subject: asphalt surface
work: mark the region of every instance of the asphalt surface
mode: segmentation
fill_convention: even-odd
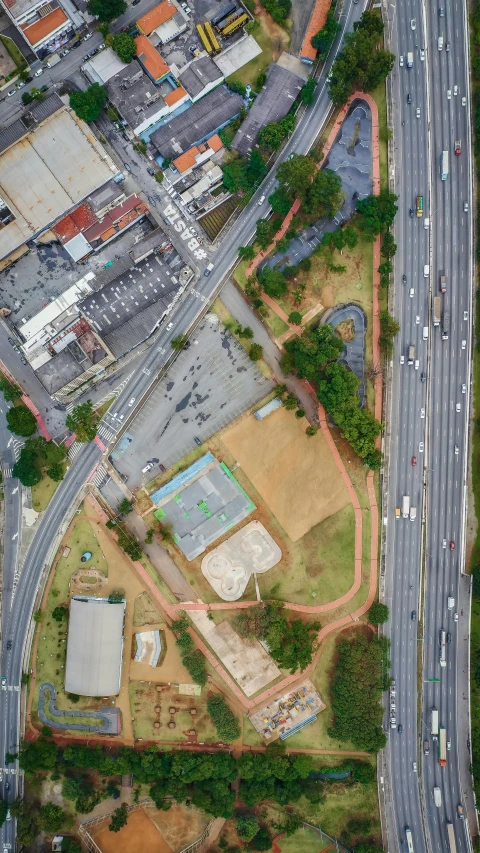
[[[405,827],[411,827],[414,851],[448,851],[447,821],[453,822],[457,851],[469,850],[465,823],[456,817],[458,803],[466,804],[459,774],[469,763],[465,732],[467,681],[464,644],[468,636],[468,610],[459,605],[460,573],[464,564],[465,478],[468,443],[468,421],[471,332],[471,236],[469,215],[463,212],[464,200],[472,201],[469,173],[471,165],[467,126],[469,109],[462,106],[461,98],[468,95],[467,81],[468,55],[464,6],[457,3],[447,4],[445,17],[440,18],[436,3],[425,10],[417,0],[388,7],[393,52],[406,58],[402,69],[397,58],[393,74],[393,107],[395,154],[395,191],[400,197],[394,232],[398,248],[395,260],[395,314],[401,326],[393,362],[389,481],[387,505],[386,598],[392,617],[386,628],[391,640],[392,675],[396,682],[396,721],[403,726],[403,733],[391,728],[387,714],[391,784],[387,807],[390,850],[406,844]],[[442,342],[440,328],[433,328],[430,317],[432,297],[439,293],[439,270],[447,271],[448,288],[444,304],[452,317],[449,339]],[[438,764],[437,745],[431,740],[431,707],[439,711],[439,724],[445,726],[451,745],[444,769]],[[395,520],[395,507],[400,507],[405,494],[417,509],[417,520]],[[424,229],[424,219],[408,216],[418,194],[423,195],[425,216],[430,216],[431,230]],[[440,668],[439,631],[451,632],[452,642],[446,646],[447,667]],[[441,151],[449,149],[451,174],[442,182],[439,170]],[[422,675],[422,716],[417,730],[417,664]],[[407,348],[414,344],[420,370],[407,365]],[[447,610],[447,595],[455,596],[459,622]],[[436,808],[433,799],[433,786],[440,786],[443,806]],[[449,52],[437,48],[437,37],[442,34],[451,47]],[[454,139],[462,139],[463,151],[459,158],[454,157]],[[447,101],[447,89],[458,85],[459,93]],[[421,566],[425,558],[425,600],[423,600]],[[430,754],[423,757],[422,740],[430,740]],[[414,52],[413,69],[407,69],[407,51]],[[417,46],[426,48],[426,60],[422,63]],[[428,341],[423,340],[422,327],[429,327]],[[430,276],[424,277],[424,264],[430,264]],[[462,644],[462,666],[456,666]],[[427,374],[427,382],[421,383],[420,372]],[[453,552],[447,547],[451,539],[456,544]],[[411,27],[411,18],[417,20],[415,33]],[[407,275],[407,286],[402,286],[402,274]],[[407,93],[412,95],[412,105],[407,105]],[[412,611],[419,615],[413,622]]]
[[[118,734],[119,709],[104,707],[97,711],[61,710],[56,707],[56,692],[54,687],[51,683],[45,682],[40,685],[39,693],[38,714],[42,722],[51,728],[66,731],[71,730],[78,731],[95,732],[105,734]],[[78,718],[99,718],[98,725],[67,722],[69,717]],[[49,717],[45,712],[45,702],[47,706]],[[45,691],[49,693],[46,701]]]
[[[20,720],[20,688],[24,650],[30,628],[36,592],[46,563],[49,557],[49,550],[68,508],[76,499],[78,492],[100,460],[101,451],[96,443],[80,448],[64,480],[57,490],[40,522],[39,527],[23,564],[10,611],[3,614],[2,671],[6,678],[6,689],[0,690],[0,715],[3,723],[0,727],[0,755],[17,750],[21,735]],[[132,395],[139,402],[149,389],[157,373],[171,353],[170,343],[173,337],[188,330],[206,303],[210,303],[237,258],[237,246],[247,244],[254,233],[256,219],[267,215],[269,210],[268,202],[258,205],[259,196],[273,193],[275,185],[274,173],[270,173],[252,201],[232,227],[215,256],[215,268],[208,277],[201,276],[193,289],[189,290],[175,312],[174,329],[161,328],[155,343],[140,361],[138,370],[131,378],[117,400],[116,412],[124,415],[124,421],[118,420],[118,430],[126,426],[128,418],[135,411],[127,406]],[[341,19],[341,28],[331,53],[331,58],[323,73],[315,93],[313,105],[305,112],[282,154],[281,160],[286,159],[291,152],[306,153],[314,142],[330,112],[330,105],[325,78],[343,40],[344,33],[352,30],[354,21],[359,19],[366,5],[362,3],[347,5]],[[14,844],[15,822],[10,820],[2,828],[2,843]],[[17,796],[17,774],[13,772],[11,788],[5,799],[12,800]],[[9,652],[6,648],[6,637],[13,637],[13,646]],[[141,12],[141,6],[136,6],[134,18]],[[3,781],[0,785],[1,792],[5,795]],[[96,44],[92,38],[89,45]]]

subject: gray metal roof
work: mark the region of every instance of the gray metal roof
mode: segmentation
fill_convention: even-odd
[[[43,102],[37,102],[33,104],[23,113],[22,118],[18,119],[8,126],[0,131],[0,154],[32,130],[38,124],[63,107],[63,103],[57,94],[53,94],[45,99]]]
[[[211,57],[206,56],[194,61],[193,61],[180,72],[179,79],[181,84],[191,96],[192,98],[196,98],[206,86],[217,81],[222,82],[224,78],[221,71]]]
[[[151,135],[151,142],[157,149],[163,158],[174,158],[192,146],[202,141],[238,115],[243,105],[243,100],[240,95],[231,92],[224,86],[220,85],[188,109],[162,126]]]
[[[300,92],[304,84],[304,80],[291,71],[276,64],[271,64],[267,72],[267,80],[264,87],[258,95],[247,116],[241,125],[233,140],[232,147],[244,155],[248,155],[256,143],[259,132],[264,126],[273,121],[278,122],[286,116]]]
[[[125,609],[125,602],[111,603],[106,599],[100,599],[78,596],[71,599],[67,649],[65,688],[67,692],[84,696],[96,696],[100,697],[117,695],[120,689],[123,648],[123,628]]]
[[[160,87],[154,84],[151,79],[136,62],[132,63],[110,79],[107,84],[107,88],[109,100],[118,110],[122,116],[132,128],[136,128],[145,121],[156,115],[166,104]]]

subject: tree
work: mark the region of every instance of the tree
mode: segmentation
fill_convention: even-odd
[[[350,94],[356,88],[369,91],[379,84],[389,73],[392,68],[395,59],[393,55],[379,46],[383,37],[383,23],[380,17],[373,12],[364,12],[359,22],[354,23],[354,32],[346,34],[342,50],[338,53],[332,68],[332,73],[329,85],[329,94],[335,106],[339,106],[347,101]]]
[[[236,818],[236,830],[238,835],[243,841],[248,842],[252,840],[259,830],[259,824],[257,818],[253,815],[242,815]]]
[[[72,412],[66,417],[66,426],[76,434],[76,441],[83,443],[93,440],[96,435],[99,418],[93,409],[92,400],[88,400],[84,403],[80,404],[73,408]]]
[[[396,253],[397,249],[397,245],[395,244],[393,236],[390,231],[387,231],[384,236],[384,237],[381,249],[381,254],[385,257],[391,259]]]
[[[129,514],[133,509],[133,503],[128,498],[124,497],[120,502],[118,506],[118,513],[123,514]]]
[[[393,340],[400,330],[400,326],[393,316],[386,310],[380,312],[380,331],[379,342],[380,346],[385,352],[390,353],[392,348]]]
[[[0,799],[0,828],[5,822],[8,811],[9,805],[8,807],[8,802],[2,799]]]
[[[231,710],[222,695],[218,694],[214,694],[207,699],[207,710],[212,719],[218,734],[220,740],[227,742],[231,742],[235,740],[240,736],[241,732],[240,726],[236,717]]]
[[[298,197],[302,202],[305,198],[312,179],[316,169],[316,164],[311,157],[294,154],[291,158],[283,162],[278,166],[276,176],[279,183],[292,201]]]
[[[345,196],[342,189],[341,177],[330,169],[324,168],[318,170],[315,175],[313,180],[309,186],[304,204],[305,210],[317,218],[326,216],[332,219],[340,208],[344,200]]]
[[[58,748],[54,742],[41,736],[36,742],[29,742],[23,741],[19,759],[20,768],[29,774],[41,769],[46,770],[52,769],[56,763],[58,754]]]
[[[111,821],[109,825],[109,830],[112,832],[119,832],[123,826],[127,825],[128,815],[128,808],[126,803],[124,803],[114,811]]]
[[[227,191],[233,194],[239,192],[248,188],[248,187],[245,175],[245,162],[242,158],[238,158],[228,163],[223,166],[223,185]]]
[[[249,340],[253,339],[254,335],[254,334],[253,330],[249,327],[243,327],[239,326],[236,330],[236,334],[237,333],[239,337]]]
[[[256,343],[252,343],[249,350],[249,357],[252,361],[256,361],[260,360],[263,356],[263,348],[260,344]]]
[[[272,151],[277,151],[285,137],[281,124],[276,122],[270,122],[260,130],[258,138],[259,144]]]
[[[252,841],[252,849],[256,851],[267,851],[272,849],[272,841],[266,827],[262,827],[259,831],[254,837]]]
[[[359,384],[359,379],[353,372],[346,370],[342,364],[335,362],[326,366],[323,375],[325,378],[318,382],[317,394],[324,408],[329,412],[333,412],[348,403],[357,392]]]
[[[318,428],[314,425],[309,425],[306,429],[306,433],[307,437],[313,437],[318,432]]]
[[[4,397],[7,402],[14,402],[21,395],[21,391],[19,387],[13,383],[8,380],[4,375],[0,375],[0,391]]]
[[[100,22],[110,22],[119,17],[127,10],[127,3],[122,0],[88,0],[87,9],[90,14],[98,18]]]
[[[323,27],[316,35],[312,37],[311,42],[312,46],[317,49],[319,59],[324,62],[326,59],[337,34],[341,28],[340,24],[335,19],[335,13],[334,8],[330,8],[327,14],[325,25]]]
[[[238,249],[238,253],[240,258],[245,260],[250,261],[254,258],[256,253],[252,244],[247,246],[240,246]]]
[[[306,331],[298,338],[286,342],[285,349],[287,354],[292,360],[292,367],[300,377],[315,381],[319,380],[321,369],[331,361],[335,361],[343,351],[344,347],[343,341],[334,335],[332,327],[327,324]]]
[[[371,196],[357,201],[356,208],[361,215],[358,224],[359,228],[368,236],[373,237],[388,230],[393,223],[398,208],[396,202],[398,197],[388,190],[384,190],[377,196]]]
[[[25,446],[24,446],[21,451],[18,461],[13,465],[12,476],[19,479],[22,484],[27,487],[33,486],[40,482],[41,478],[41,473],[36,466],[35,454]]]
[[[51,802],[39,807],[39,825],[42,830],[49,834],[53,834],[60,830],[65,818],[65,813],[61,807]]]
[[[172,339],[171,344],[173,350],[180,351],[184,350],[188,341],[188,336],[184,334],[176,337]]]
[[[134,39],[124,31],[113,35],[112,47],[115,52],[123,63],[129,64],[137,54],[137,46]]]
[[[43,101],[45,97],[44,93],[36,87],[32,87],[30,91],[23,92],[21,98],[24,105],[27,105],[37,100],[39,102]]]
[[[278,383],[275,387],[274,392],[274,396],[278,398],[283,397],[284,394],[287,390],[287,386],[284,384]]]
[[[52,613],[52,617],[55,621],[60,622],[67,616],[67,609],[63,606],[58,606],[56,607],[55,607]]]
[[[162,183],[164,179],[164,172],[160,170],[158,171],[156,171],[154,177],[155,181],[159,183]]]
[[[301,91],[301,100],[305,105],[310,106],[313,102],[315,89],[317,85],[317,81],[313,78],[309,78],[303,87]]]
[[[254,148],[251,153],[245,168],[245,175],[248,187],[256,186],[260,184],[267,172],[267,167],[260,152],[257,148]]]
[[[265,265],[259,276],[259,279],[265,293],[274,298],[281,297],[287,290],[287,282],[282,272],[273,269]]]
[[[26,437],[33,435],[37,428],[37,423],[34,415],[27,407],[23,405],[15,406],[7,410],[6,417],[7,423],[10,431],[16,435]]]
[[[261,219],[257,220],[255,242],[257,242],[261,249],[266,249],[272,240],[275,231],[271,221]]]
[[[288,317],[288,322],[294,325],[300,325],[302,321],[302,316],[300,312],[296,311],[291,311]]]
[[[374,602],[371,606],[368,612],[368,619],[371,624],[383,624],[387,622],[389,617],[389,610],[388,606],[379,602]]]
[[[282,187],[278,187],[268,198],[269,203],[273,211],[283,217],[287,215],[292,205],[292,202],[287,194],[286,190]]]
[[[73,92],[70,96],[70,106],[74,111],[78,117],[88,123],[96,120],[105,106],[107,101],[107,93],[105,88],[98,83],[94,83],[85,91]],[[99,3],[103,4],[105,0],[98,0]],[[107,5],[112,0],[106,0]]]
[[[63,464],[59,463],[53,463],[47,470],[47,474],[52,480],[56,482],[60,482],[64,477],[65,473]]]
[[[297,408],[298,401],[294,393],[290,392],[284,400],[283,402],[285,409],[292,411]]]

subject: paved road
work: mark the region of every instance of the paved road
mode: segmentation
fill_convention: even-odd
[[[64,480],[57,490],[42,519],[24,563],[10,612],[4,615],[3,638],[10,636],[14,639],[12,650],[7,653],[5,639],[2,646],[2,671],[6,676],[8,689],[0,692],[0,716],[4,723],[0,727],[0,755],[4,755],[7,750],[14,751],[20,738],[19,691],[22,670],[23,652],[31,620],[36,592],[44,566],[49,557],[49,549],[61,524],[67,508],[75,501],[78,491],[100,459],[100,450],[96,444],[81,448]],[[274,190],[275,178],[273,172],[231,229],[215,257],[215,268],[209,277],[202,276],[175,312],[175,328],[169,331],[162,327],[155,343],[140,362],[139,369],[127,384],[117,401],[117,421],[112,424],[111,417],[107,420],[115,430],[119,430],[133,411],[128,406],[128,401],[133,395],[138,402],[146,392],[159,369],[171,352],[170,341],[178,334],[188,330],[205,303],[209,303],[237,258],[237,246],[247,244],[255,231],[255,218],[267,216],[268,202],[258,206],[258,199],[263,193],[266,197]],[[315,92],[314,104],[305,113],[281,156],[283,160],[293,151],[306,154],[318,135],[330,110],[325,75],[329,69],[328,65]],[[353,22],[359,19],[365,6],[365,1],[356,5],[347,5],[341,20],[341,28],[332,52],[332,62],[341,44],[345,32],[352,30]],[[15,821],[10,821],[2,828],[2,841],[14,845]],[[14,799],[17,793],[16,775],[12,775],[15,782],[11,787],[7,799]],[[122,413],[125,421],[119,420]]]
[[[463,801],[458,764],[468,762],[464,725],[466,709],[458,679],[458,646],[468,632],[467,610],[458,607],[460,571],[463,565],[464,497],[464,468],[466,464],[471,302],[471,239],[468,216],[463,213],[463,200],[471,200],[469,173],[470,163],[467,129],[468,109],[462,107],[461,98],[467,94],[464,4],[446,5],[446,18],[439,18],[436,4],[426,10],[417,0],[389,7],[393,53],[405,56],[405,66],[394,65],[393,82],[396,189],[400,199],[396,225],[397,241],[395,311],[401,325],[393,363],[390,478],[387,507],[386,596],[393,617],[386,629],[392,640],[392,674],[396,681],[396,721],[403,726],[403,734],[389,728],[389,751],[393,806],[388,808],[390,849],[405,845],[405,826],[412,828],[414,851],[449,851],[446,821],[453,821],[457,851],[468,850],[464,823],[456,819],[456,804]],[[438,274],[444,268],[450,285],[444,302],[452,317],[449,341],[442,341],[440,331],[430,323],[431,296],[438,293]],[[430,708],[436,707],[451,744],[446,768],[439,767],[436,746],[430,735]],[[417,521],[395,520],[395,506],[401,506],[402,495],[408,495],[417,510]],[[431,218],[431,231],[425,229],[423,219],[408,216],[418,194],[423,195],[425,214]],[[439,630],[451,632],[452,642],[447,647],[447,667],[439,667]],[[421,369],[400,365],[399,358],[414,343]],[[417,730],[417,663],[422,673],[423,714]],[[446,148],[450,154],[450,176],[442,183],[439,172],[440,154]],[[447,595],[455,596],[460,618],[458,626],[447,612]],[[432,788],[438,784],[442,793],[442,808],[434,807]],[[424,555],[426,563],[425,607],[423,611],[421,564]],[[464,140],[461,158],[452,156],[455,138]],[[450,51],[436,49],[439,33],[450,43]],[[448,102],[446,91],[458,84],[460,93]],[[422,553],[422,512],[426,512],[425,549]],[[406,69],[406,52],[414,51],[413,69]],[[430,739],[430,754],[424,757],[421,748],[423,739]],[[426,62],[422,62],[415,46],[426,47]],[[429,340],[423,341],[422,326],[429,327]],[[430,264],[430,275],[424,279],[424,264]],[[427,383],[421,383],[420,372],[427,373]],[[416,19],[416,32],[411,30],[411,18]],[[454,551],[448,549],[450,539],[457,545]],[[407,93],[411,93],[413,104],[407,105]],[[402,274],[407,275],[407,286],[402,286]],[[467,384],[467,394],[462,394],[462,382]],[[419,620],[412,621],[412,611],[418,613]],[[419,780],[424,782],[420,799]],[[462,671],[466,660],[462,649]],[[463,717],[456,719],[459,706]]]

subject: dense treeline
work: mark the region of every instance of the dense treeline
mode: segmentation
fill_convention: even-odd
[[[477,799],[480,795],[480,564],[474,568],[472,573],[473,581],[472,597],[471,636],[471,726],[472,748],[472,772],[474,779],[474,789]]]
[[[311,662],[316,637],[321,625],[317,622],[304,622],[298,617],[289,621],[282,602],[270,602],[265,604],[260,604],[244,610],[240,610],[234,620],[234,625],[240,636],[247,638],[255,637],[266,642],[271,656],[280,667],[289,670],[293,673],[299,670],[304,670]]]
[[[352,743],[357,749],[376,752],[385,747],[386,739],[382,726],[383,708],[380,702],[382,692],[389,687],[389,664],[388,655],[389,643],[387,638],[361,634],[351,640],[343,640],[338,645],[338,659],[332,683],[332,706],[334,714],[334,723],[328,732],[332,738]]]
[[[332,75],[329,86],[329,92],[331,99],[335,106],[340,106],[348,101],[349,96],[357,89],[369,92],[386,78],[392,69],[395,59],[392,53],[382,48],[384,27],[381,16],[374,11],[365,11],[362,15],[360,21],[354,23],[354,32],[345,34],[343,48],[339,53],[332,67]]]

